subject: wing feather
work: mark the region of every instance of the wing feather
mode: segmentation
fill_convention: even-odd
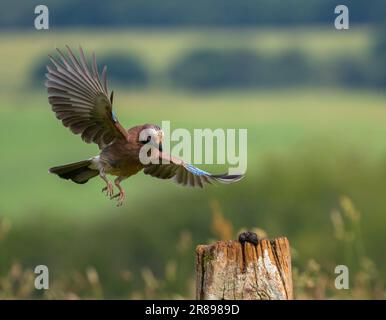
[[[161,163],[157,164],[150,164],[144,168],[144,173],[151,176],[162,179],[171,179],[178,184],[185,186],[196,187],[203,188],[205,184],[211,184],[218,182],[228,184],[241,180],[245,175],[226,175],[228,174],[213,175],[190,164],[186,163],[180,159],[169,155],[163,152],[160,152],[160,157]],[[167,162],[165,164],[161,161]]]
[[[107,89],[106,67],[103,68],[101,79],[99,76],[95,53],[92,57],[91,70],[88,64],[87,60],[82,48],[79,49],[80,54],[78,59],[67,45],[67,56],[59,49],[57,49],[59,60],[49,55],[52,66],[47,66],[46,80],[45,85],[47,89],[49,102],[58,119],[75,134],[80,134],[82,139],[88,143],[95,142],[102,148],[117,139],[128,139],[127,131],[121,126],[114,114],[112,108],[112,102],[109,98],[109,93]]]

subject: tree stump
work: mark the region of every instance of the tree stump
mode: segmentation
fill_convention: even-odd
[[[238,300],[286,300],[293,299],[290,247],[287,238],[282,237],[271,241],[264,239],[258,241],[257,245],[247,242],[242,244],[238,241],[220,241],[211,245],[199,245],[196,249],[196,299],[201,300],[211,299]]]

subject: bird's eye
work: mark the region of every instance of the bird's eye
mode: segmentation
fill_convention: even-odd
[[[151,136],[148,136],[146,140],[142,141],[139,141],[143,144],[146,144],[150,142],[151,140]]]

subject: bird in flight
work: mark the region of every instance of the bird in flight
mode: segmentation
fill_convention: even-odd
[[[82,139],[87,143],[96,143],[100,150],[100,154],[86,160],[50,168],[49,172],[55,174],[64,179],[69,179],[78,184],[85,184],[89,179],[99,176],[107,184],[102,190],[111,199],[117,198],[117,205],[121,206],[125,198],[125,192],[120,183],[125,179],[141,171],[150,176],[162,179],[171,179],[180,185],[198,187],[217,182],[228,184],[240,180],[244,175],[230,175],[224,174],[214,175],[195,167],[176,157],[170,155],[162,150],[162,145],[164,134],[159,126],[152,124],[147,124],[135,126],[127,130],[120,124],[113,110],[113,91],[109,96],[106,74],[106,65],[103,69],[101,76],[99,76],[95,55],[90,66],[81,47],[78,59],[74,54],[67,45],[67,56],[58,48],[59,60],[49,55],[52,65],[47,66],[46,80],[45,85],[48,92],[48,99],[57,118],[75,134],[80,134]],[[146,146],[152,155],[152,161],[145,163],[140,158],[141,149]],[[107,178],[107,174],[116,176],[114,183],[119,192],[115,195],[112,182]]]

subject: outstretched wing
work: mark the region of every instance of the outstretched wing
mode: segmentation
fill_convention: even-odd
[[[95,55],[93,53],[93,60],[91,72],[84,54],[82,48],[80,48],[80,60],[78,60],[67,45],[68,53],[68,58],[57,48],[61,62],[49,56],[53,66],[47,66],[48,73],[46,74],[47,80],[45,84],[48,91],[49,101],[58,119],[75,134],[81,134],[82,139],[88,143],[92,142],[97,143],[101,149],[116,139],[128,139],[126,130],[120,125],[112,109],[112,94],[109,100],[108,93],[106,75],[106,65],[102,72],[102,83],[98,73]]]
[[[205,184],[211,184],[217,182],[228,184],[241,180],[245,175],[229,175],[225,174],[213,175],[192,165],[187,163],[180,159],[169,155],[163,152],[160,152],[160,164],[150,164],[144,168],[144,173],[160,179],[171,179],[175,182],[184,186],[199,187],[203,188]],[[166,161],[167,163],[163,164],[162,161]]]

